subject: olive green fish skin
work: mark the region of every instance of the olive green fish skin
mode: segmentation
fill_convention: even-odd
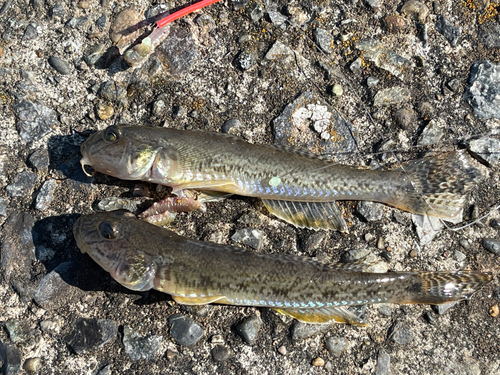
[[[81,251],[88,254],[120,283],[129,289],[138,290],[156,289],[174,296],[190,298],[195,304],[197,297],[203,303],[215,302],[237,305],[260,306],[283,309],[292,308],[310,309],[326,307],[345,306],[387,302],[398,303],[440,303],[467,298],[479,287],[491,279],[490,275],[476,271],[454,272],[430,272],[372,273],[349,270],[349,265],[331,265],[301,257],[277,254],[259,254],[228,246],[190,240],[165,229],[141,221],[128,212],[122,210],[82,216],[74,225],[74,236]]]
[[[272,146],[251,144],[241,139],[227,134],[160,128],[148,128],[136,126],[115,126],[94,134],[82,144],[81,149],[84,161],[98,171],[123,179],[137,179],[175,187],[190,184],[202,183],[208,186],[227,181],[232,183],[231,187],[218,187],[214,190],[242,195],[266,198],[305,201],[331,201],[336,199],[371,200],[385,201],[396,200],[408,190],[412,189],[410,181],[403,173],[392,171],[377,171],[360,169],[340,165],[310,155]],[[106,134],[113,131],[117,139],[113,141],[106,140]]]
[[[334,207],[315,205],[340,200],[364,200],[382,202],[417,214],[427,214],[444,218],[454,218],[461,213],[465,193],[482,177],[482,170],[463,152],[454,152],[411,161],[394,170],[368,170],[337,164],[329,160],[285,147],[252,144],[233,136],[217,133],[136,126],[111,126],[92,135],[81,145],[82,165],[90,165],[97,171],[128,180],[142,180],[173,187],[173,193],[182,196],[185,190],[203,190],[263,198],[267,208],[276,215],[299,226],[315,229],[328,228],[330,224],[302,224],[300,215],[311,207],[317,212],[305,216],[329,220],[328,215],[341,216]],[[341,217],[336,229],[348,230]],[[277,204],[271,202],[286,202]]]

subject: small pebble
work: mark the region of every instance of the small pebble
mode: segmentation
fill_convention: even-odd
[[[293,340],[295,340],[307,338],[329,329],[330,324],[310,324],[302,322],[295,321],[291,328],[291,336]]]
[[[316,367],[323,367],[325,365],[325,361],[320,357],[315,358],[312,362],[312,365]]]
[[[57,184],[56,180],[52,179],[44,182],[40,190],[37,195],[35,208],[38,210],[43,211],[48,208],[54,198],[54,194]]]
[[[345,349],[347,345],[347,342],[345,338],[341,337],[330,337],[326,339],[326,347],[329,352],[333,355],[337,357],[339,357]]]
[[[343,89],[341,85],[339,84],[335,84],[332,88],[332,93],[338,97],[342,96],[343,92]]]
[[[324,231],[318,231],[318,232],[311,234],[307,239],[304,247],[305,251],[309,252],[312,251],[319,249],[319,248],[326,238],[327,236]]]
[[[68,27],[75,29],[81,26],[86,24],[89,19],[90,18],[83,16],[85,17],[73,17],[67,22],[66,22],[65,26]]]
[[[106,120],[110,118],[114,115],[114,110],[113,106],[101,103],[96,104],[96,113],[101,120]]]
[[[262,321],[256,316],[251,316],[239,324],[236,328],[237,331],[244,341],[250,344],[255,341],[262,325]]]
[[[7,194],[11,197],[15,197],[26,196],[32,192],[39,176],[35,173],[25,170],[15,176],[12,183],[6,186]]]
[[[375,371],[375,375],[391,375],[390,364],[390,357],[388,353],[383,349],[382,348],[379,352]]]
[[[407,14],[411,16],[414,15],[418,16],[418,18],[419,22],[424,23],[425,23],[426,19],[429,14],[430,11],[428,7],[422,1],[416,0],[409,0],[402,6],[401,11],[402,14]]]
[[[378,311],[382,316],[387,317],[391,317],[392,315],[392,308],[388,305],[384,304],[378,307]]]
[[[498,304],[497,304],[493,306],[492,306],[490,310],[489,311],[490,315],[493,317],[498,317],[499,313],[500,313],[500,309]]]
[[[222,125],[221,130],[224,133],[231,133],[233,134],[240,130],[242,125],[241,121],[238,119],[231,119],[227,121]]]
[[[29,163],[34,167],[40,172],[46,172],[48,171],[49,163],[50,163],[48,150],[45,148],[41,148],[32,153],[28,159]]]
[[[461,262],[465,260],[466,259],[466,255],[463,253],[459,251],[455,251],[454,253],[454,257],[456,261]]]
[[[54,69],[61,74],[66,75],[70,74],[71,72],[71,68],[68,63],[64,60],[56,56],[51,56],[48,60],[48,62],[53,69]]]
[[[374,87],[378,84],[380,80],[377,77],[371,76],[367,78],[367,85],[369,88],[373,88]]]
[[[334,52],[333,51],[332,45],[333,43],[333,39],[330,33],[325,30],[321,28],[316,28],[313,32],[314,39],[316,43],[326,54],[330,54]]]
[[[470,243],[467,239],[463,239],[459,241],[460,246],[466,250],[467,250],[471,247]]]
[[[223,362],[230,358],[231,354],[231,351],[226,347],[222,345],[217,345],[211,350],[212,358],[217,362]]]
[[[396,122],[396,123],[401,129],[406,130],[410,128],[415,122],[415,116],[413,112],[405,108],[402,108],[397,110],[394,114],[394,118]]]
[[[492,165],[496,165],[500,164],[500,140],[495,138],[489,137],[484,137],[479,139],[471,141],[469,144],[469,150],[473,152]]]
[[[248,228],[243,228],[245,229],[240,229],[235,232],[231,238],[233,241],[237,242],[242,243],[255,249],[260,249],[264,241],[264,232],[260,230],[256,229]]]
[[[402,323],[396,323],[391,327],[390,332],[391,330],[390,337],[391,339],[395,344],[404,345],[408,344],[412,339],[413,338],[413,334],[412,333],[406,325]]]
[[[278,351],[281,355],[286,356],[287,352],[287,350],[285,346],[280,346],[278,349]]]
[[[360,201],[356,206],[356,212],[363,217],[366,221],[370,222],[375,221],[382,219],[383,213],[382,204],[373,202],[365,201]]]
[[[161,346],[164,337],[155,335],[143,336],[134,331],[128,326],[124,325],[123,344],[126,351],[130,358],[134,361],[142,359],[149,360],[153,360],[156,356]]]
[[[34,358],[29,358],[25,361],[23,365],[23,369],[28,372],[33,373],[40,371],[42,363],[42,359],[40,357],[36,357]]]
[[[174,314],[168,318],[169,323],[171,324],[170,333],[175,340],[181,345],[186,346],[191,346],[196,344],[200,340],[203,335],[203,329],[199,325],[189,318],[181,314]]]
[[[482,241],[482,245],[490,252],[496,255],[500,255],[500,241],[492,238],[484,238]]]
[[[384,250],[385,248],[385,243],[382,237],[379,237],[377,241],[377,248],[380,250]]]
[[[91,352],[96,349],[100,348],[109,343],[117,334],[117,327],[114,322],[110,320],[87,318],[78,318],[76,321],[70,333],[64,339],[71,349],[77,354],[81,354]]]
[[[442,315],[447,311],[454,306],[460,302],[455,301],[453,302],[451,302],[438,305],[433,305],[432,308],[437,314]]]
[[[65,11],[62,3],[56,5],[50,10],[49,14],[54,18],[60,18],[64,17],[66,13]]]
[[[437,16],[438,21],[435,25],[435,29],[445,37],[453,48],[456,46],[459,38],[460,38],[462,32],[462,28],[453,26],[442,14]]]

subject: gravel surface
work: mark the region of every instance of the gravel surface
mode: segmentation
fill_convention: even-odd
[[[476,269],[493,271],[495,279],[468,301],[436,309],[423,305],[360,307],[369,327],[303,325],[266,309],[221,306],[179,306],[167,295],[154,291],[142,295],[123,288],[76,247],[71,227],[78,216],[101,209],[123,207],[139,211],[170,192],[168,188],[117,179],[99,174],[88,178],[81,169],[79,147],[90,133],[113,124],[135,124],[231,133],[254,143],[279,143],[300,147],[345,163],[383,169],[426,154],[466,148],[489,168],[489,174],[468,197],[463,220],[469,223],[494,209],[500,203],[500,110],[500,7],[489,0],[377,0],[283,1],[225,0],[172,23],[167,37],[142,65],[131,69],[122,57],[128,47],[150,33],[153,21],[188,4],[177,0],[162,4],[149,0],[130,2],[107,0],[5,0],[0,6],[0,328],[0,367],[5,374],[24,372],[47,374],[322,374],[500,374],[498,305],[500,294],[498,280],[500,228],[498,211],[480,222],[457,231],[435,230],[440,223],[415,219],[410,215],[384,205],[340,203],[350,230],[348,234],[297,229],[269,215],[258,200],[239,197],[208,204],[208,211],[179,214],[172,226],[178,232],[191,238],[246,247],[252,251],[294,254],[338,261],[355,249],[385,261],[390,270],[443,270]]]

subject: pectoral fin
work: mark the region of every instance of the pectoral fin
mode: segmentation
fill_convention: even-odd
[[[307,228],[316,230],[325,229],[334,229],[343,232],[348,232],[347,226],[335,202],[304,202],[277,200],[272,200],[264,199],[263,202],[267,209],[276,216],[301,228]]]
[[[213,303],[215,302],[224,303],[225,297],[223,296],[198,297],[190,297],[176,296],[172,296],[172,297],[176,302],[180,304],[193,305],[203,305]]]
[[[351,312],[344,307],[330,307],[326,308],[296,309],[273,309],[279,313],[290,316],[302,322],[314,324],[319,324],[332,322],[333,323],[343,323],[362,326],[367,326],[367,324]]]
[[[177,185],[173,189],[172,194],[180,196],[189,196],[191,190],[204,191],[208,191],[219,192],[229,194],[237,194],[241,193],[239,187],[231,181],[205,181],[193,182]]]

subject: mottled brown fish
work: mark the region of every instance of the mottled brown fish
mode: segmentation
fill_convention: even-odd
[[[239,138],[225,134],[206,132],[135,126],[113,126],[92,135],[81,146],[82,166],[90,165],[97,171],[123,179],[147,181],[173,187],[173,195],[186,196],[191,190],[202,191],[211,195],[234,194],[261,198],[269,211],[280,218],[297,226],[315,229],[336,229],[347,232],[347,226],[336,204],[335,200],[360,200],[380,202],[417,214],[425,214],[451,220],[460,216],[466,192],[471,189],[482,176],[481,167],[464,152],[452,152],[408,162],[395,170],[369,170],[338,164],[326,159],[287,147],[251,144]]]
[[[491,280],[491,274],[479,271],[439,272],[397,272],[377,273],[363,272],[368,265],[362,263],[333,265],[311,259],[289,255],[256,253],[229,246],[191,240],[180,236],[171,231],[145,222],[125,210],[81,216],[75,223],[73,230],[77,245],[83,253],[87,253],[120,284],[132,290],[143,291],[154,289],[170,294],[178,303],[196,305],[214,303],[247,306],[270,307],[281,313],[309,323],[337,322],[341,323],[364,324],[355,314],[348,310],[348,306],[379,303],[391,303],[406,304],[410,303],[437,304],[469,298],[475,291]]]

